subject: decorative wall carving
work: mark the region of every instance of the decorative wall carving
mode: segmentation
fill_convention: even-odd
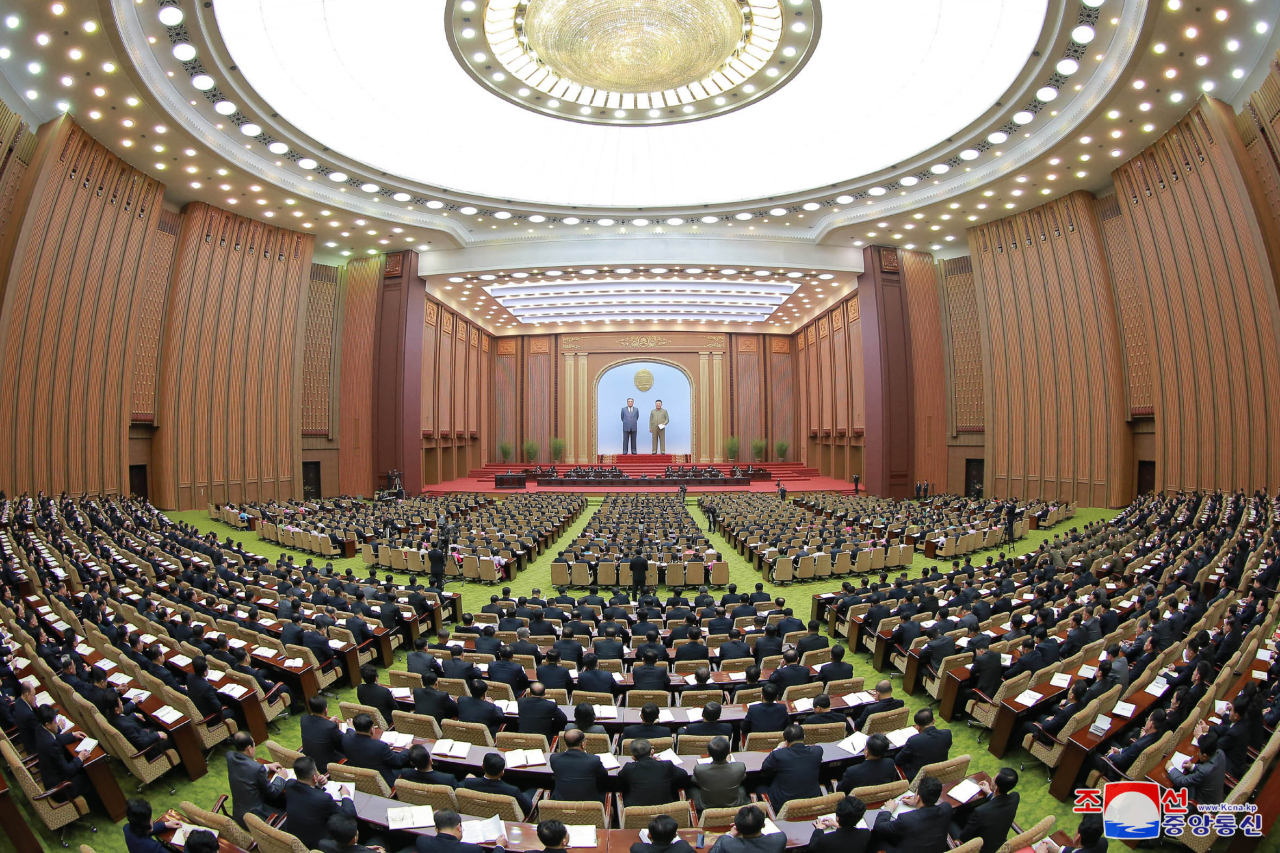
[[[489,352],[490,348],[490,336],[486,335],[481,335],[481,346],[482,352]]]
[[[844,324],[844,313],[838,309],[831,313],[832,332],[837,331],[843,328]]]
[[[517,349],[517,342],[513,339],[501,339],[498,341],[497,352],[497,356],[515,356]]]
[[[550,339],[545,337],[540,338],[530,338],[530,354],[545,354],[549,353],[549,347]]]
[[[581,349],[584,345],[584,338],[580,336],[563,336],[561,339],[561,350],[576,350]]]
[[[881,270],[896,272],[900,270],[899,257],[896,249],[888,247],[880,247],[880,254]]]
[[[816,330],[815,326],[810,325],[807,330],[808,343],[813,346],[817,341]]]
[[[441,319],[441,329],[444,334],[452,335],[453,331],[453,315],[447,312],[443,312]]]
[[[858,297],[856,295],[851,298],[847,304],[848,319],[850,323],[856,322],[860,320],[860,309]]]
[[[738,344],[739,352],[750,353],[758,352],[758,340],[754,337],[746,336],[738,338]]]
[[[404,257],[403,253],[388,254],[384,274],[384,278],[391,278],[400,276],[402,274]]]
[[[470,330],[470,346],[478,346],[480,335],[478,327],[472,326]]]
[[[439,310],[437,305],[430,301],[425,302],[425,322],[432,326],[437,326],[438,312]]]
[[[826,316],[819,318],[817,324],[819,338],[824,338],[828,337],[829,332],[827,319]]]
[[[706,335],[705,337],[706,345],[711,348],[723,348],[725,345],[725,336],[721,335]]]
[[[771,352],[775,354],[789,354],[791,351],[789,338],[776,336],[771,338]]]
[[[662,336],[640,335],[634,335],[618,339],[618,344],[625,347],[634,348],[650,348],[667,346],[671,343],[670,339]]]

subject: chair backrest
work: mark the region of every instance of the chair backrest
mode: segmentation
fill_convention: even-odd
[[[781,698],[785,702],[794,702],[803,698],[807,698],[811,699],[823,692],[823,685],[819,682],[814,682],[809,684],[789,686],[785,689]]]
[[[759,752],[770,752],[784,739],[781,731],[773,732],[752,732],[748,734],[744,748],[746,751]]]
[[[1013,853],[1024,848],[1032,847],[1048,835],[1056,821],[1056,817],[1052,815],[1047,815],[1030,828],[1003,843],[998,849],[996,853]]]
[[[255,814],[247,813],[245,817],[246,826],[251,836],[257,842],[259,853],[310,853],[305,845],[297,838],[289,832],[270,826]]]
[[[511,796],[483,792],[459,787],[455,792],[459,811],[464,814],[484,818],[499,816],[505,821],[522,822],[525,818],[515,798]]]
[[[422,676],[418,673],[396,670],[389,670],[388,673],[391,687],[405,687],[414,688],[423,687]]]
[[[397,732],[412,734],[416,737],[439,739],[443,736],[435,719],[427,715],[421,715],[399,710],[394,710],[392,723]]]
[[[476,723],[453,720],[442,720],[440,724],[441,732],[445,738],[463,741],[477,746],[488,747],[493,747],[494,743],[487,725],[480,723]]]
[[[573,694],[572,702],[575,706],[584,702],[594,705],[610,705],[614,704],[614,698],[611,694],[588,691],[575,690]]]
[[[303,753],[283,746],[272,740],[267,740],[262,745],[275,763],[278,763],[285,767],[291,768],[296,761],[303,756]]]
[[[905,706],[896,710],[874,713],[869,716],[863,729],[863,733],[869,736],[873,734],[891,732],[906,726],[910,709]]]
[[[862,691],[865,679],[861,677],[856,678],[833,680],[828,682],[826,686],[826,692],[831,696],[844,696],[853,693]]]
[[[665,691],[641,690],[632,690],[627,692],[627,702],[626,707],[639,708],[649,703],[654,703],[661,708],[670,706],[670,695]]]
[[[392,791],[379,771],[367,768],[362,768],[347,764],[331,763],[327,771],[330,778],[334,781],[352,783],[357,791],[375,796],[390,797]]]
[[[675,819],[679,828],[691,828],[693,824],[690,801],[678,800],[674,802],[659,805],[639,806],[626,806],[622,809],[623,821],[622,829],[646,829],[653,818],[659,815],[668,815]]]
[[[669,749],[673,748],[675,739],[673,735],[672,737],[661,737],[648,739],[653,754],[659,754]],[[629,738],[620,742],[618,751],[619,755],[626,756],[630,755],[630,746],[634,739]]]
[[[498,749],[536,749],[545,753],[549,752],[549,744],[546,736],[539,733],[530,733],[508,732],[503,731],[497,734],[495,738],[495,744]]]
[[[847,733],[847,725],[843,723],[823,723],[823,724],[801,725],[804,733],[804,743],[809,744],[814,744],[826,742],[837,742],[844,739]]]
[[[369,715],[373,720],[375,726],[380,729],[387,729],[390,725],[383,717],[379,709],[366,705],[350,702],[340,702],[340,712],[343,719],[349,723],[354,721],[355,717],[362,713]]]
[[[907,780],[898,780],[892,782],[856,788],[851,791],[849,795],[861,800],[870,807],[874,804],[881,803],[898,796],[909,789],[909,784]]]
[[[401,779],[396,782],[394,792],[397,800],[415,805],[430,805],[434,810],[448,809],[457,811],[459,807],[452,787],[445,785],[435,785],[420,783]]]
[[[796,821],[807,820],[834,812],[836,807],[846,796],[841,793],[837,792],[816,797],[790,800],[784,804],[778,812],[778,819]]]
[[[607,734],[589,732],[585,734],[583,745],[584,751],[593,754],[611,754],[613,750],[613,737]],[[564,738],[558,738],[556,748],[558,752],[567,752],[567,744]]]
[[[604,804],[598,800],[580,801],[543,800],[538,803],[539,816],[540,820],[557,819],[566,825],[594,826],[598,829],[608,829],[608,821]]]
[[[739,807],[729,807],[727,808],[714,808],[704,809],[699,816],[698,826],[705,828],[720,828],[733,826]],[[751,806],[765,812],[765,807],[759,803],[750,803]]]
[[[247,849],[253,846],[254,840],[247,831],[241,827],[229,816],[208,811],[188,801],[182,801],[179,808],[191,823],[206,827],[215,830],[220,838],[226,838],[241,849]]]
[[[944,784],[961,780],[967,776],[971,757],[968,753],[951,759],[922,766],[909,786],[912,792],[916,791],[921,781],[926,778],[935,778]]]
[[[702,755],[706,754],[708,745],[715,736],[702,736],[681,734],[676,737],[676,750],[678,755]]]
[[[717,689],[713,690],[687,690],[679,695],[679,702],[682,707],[702,707],[711,702],[723,702],[723,691]]]

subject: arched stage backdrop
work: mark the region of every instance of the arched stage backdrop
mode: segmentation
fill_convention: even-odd
[[[653,360],[635,359],[612,365],[600,375],[595,389],[597,434],[596,439],[597,452],[601,454],[617,454],[622,452],[622,433],[620,413],[628,398],[633,398],[640,413],[636,444],[638,453],[649,453],[652,448],[652,437],[648,430],[649,415],[657,400],[662,399],[664,409],[669,410],[670,421],[667,428],[666,452],[670,454],[692,454],[692,389],[689,376],[676,365]],[[646,391],[637,387],[637,376],[642,375],[640,385],[647,384],[641,372],[646,370],[653,381]]]

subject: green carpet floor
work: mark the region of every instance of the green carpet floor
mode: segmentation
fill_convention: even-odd
[[[951,755],[970,754],[974,771],[984,770],[993,775],[1003,766],[1014,766],[1027,759],[1026,770],[1021,773],[1019,823],[1029,826],[1050,813],[1058,818],[1056,827],[1074,833],[1079,821],[1068,805],[1059,802],[1048,794],[1048,777],[1042,766],[1017,747],[1001,762],[976,740],[979,731],[960,724],[952,727],[954,740]],[[217,749],[209,759],[209,773],[197,782],[189,782],[180,770],[169,775],[178,793],[170,796],[165,779],[153,784],[146,793],[157,815],[185,799],[208,808],[226,790],[225,750]],[[210,519],[204,511],[170,513],[174,518],[243,542],[247,550],[272,558],[288,550]],[[83,823],[68,831],[67,838],[72,845],[86,844],[101,852],[126,853],[119,827],[111,825],[104,815],[92,814],[99,831],[93,834]],[[719,536],[713,533],[710,537],[720,553],[728,555],[731,581],[748,590],[763,578]],[[788,598],[802,618],[807,618],[810,594],[840,587],[838,580],[779,588],[765,582],[765,589]],[[1049,530],[1036,531],[1017,544],[1020,552],[1028,551],[1056,532],[1115,515],[1107,509],[1081,509],[1073,520]],[[535,585],[546,592],[550,589],[550,560],[546,554],[510,584],[515,594],[527,594]],[[478,611],[494,590],[477,584],[461,587],[464,611]],[[294,748],[300,741],[298,716],[281,722],[272,734],[273,739]],[[549,550],[553,553],[579,533],[602,500],[592,496],[587,510]],[[866,654],[848,656],[856,676],[865,676],[869,685],[879,678]],[[60,849],[57,834],[44,831],[42,823],[32,819],[44,844],[50,850]],[[125,796],[134,796],[135,781],[117,769]],[[912,711],[926,705],[927,693],[907,699]],[[349,565],[362,569],[360,557],[334,562],[335,568],[344,569]],[[705,520],[690,497],[690,509],[697,521],[705,526]],[[13,851],[13,844],[0,836],[0,853]],[[341,699],[354,701],[354,689],[339,691]],[[1274,841],[1268,838],[1261,849],[1271,851],[1278,849]],[[975,564],[984,561],[988,551],[973,554]],[[293,550],[295,562],[302,562],[308,555]],[[402,669],[405,662],[400,654],[393,668]],[[20,794],[16,796],[21,807],[26,807]],[[331,700],[331,708],[336,710],[337,701]],[[1112,849],[1121,849],[1117,841]]]

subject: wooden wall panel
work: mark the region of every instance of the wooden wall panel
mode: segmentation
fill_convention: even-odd
[[[750,447],[753,440],[760,439],[769,441],[765,421],[765,403],[766,391],[763,378],[762,337],[755,335],[732,335],[731,340],[733,354],[731,391],[734,410],[734,427],[728,432],[737,436],[740,441],[739,459],[750,459]]]
[[[953,389],[950,402],[954,427],[958,433],[981,433],[984,427],[983,347],[978,314],[971,257],[965,256],[943,261],[941,265],[947,309],[947,320],[950,345],[949,358]]]
[[[517,354],[517,339],[501,338],[496,341],[497,354],[494,360],[493,403],[494,419],[494,461],[500,461],[501,457],[496,452],[499,444],[506,442],[512,445],[514,454],[519,454],[519,411],[510,401],[521,399],[517,375],[519,360]]]
[[[905,250],[902,254],[903,285],[907,298],[911,341],[913,404],[915,431],[914,477],[941,489],[946,482],[947,466],[947,418],[946,379],[938,275],[931,254]]]
[[[1145,272],[1139,299],[1148,326],[1153,356],[1153,398],[1156,427],[1156,486],[1162,489],[1217,488],[1275,488],[1280,485],[1280,455],[1267,445],[1280,433],[1280,312],[1277,303],[1277,266],[1280,256],[1276,224],[1228,107],[1204,98],[1171,131],[1113,174],[1137,266]]]
[[[133,355],[146,286],[146,275],[164,187],[116,158],[65,116],[43,126],[34,147],[20,138],[24,129],[12,116],[0,125],[8,149],[0,180],[5,182],[7,230],[0,238],[0,286],[4,287],[3,312],[0,316],[0,385],[5,403],[0,412],[0,481],[10,493],[35,490],[116,493],[127,490],[128,431],[134,367]],[[13,170],[25,165],[17,190],[12,187]],[[18,154],[30,163],[12,162]]]
[[[553,418],[553,365],[549,337],[531,337],[525,339],[526,351],[525,366],[525,408],[522,444],[524,440],[536,441],[540,447],[537,459],[526,459],[527,462],[550,462],[549,441],[554,431]],[[517,458],[524,458],[523,448],[516,448]]]
[[[36,153],[37,136],[33,129],[5,104],[0,101],[0,256],[7,258],[12,235],[11,227],[16,230],[20,225],[21,211],[17,220],[13,216],[22,180]],[[24,197],[30,198],[28,192]]]
[[[1114,289],[1115,289],[1126,370],[1130,417],[1153,415],[1151,359],[1147,336],[1148,319],[1144,314],[1140,294],[1142,284],[1118,196],[1114,194],[1097,200],[1097,211]]]
[[[453,377],[451,382],[452,396],[451,402],[452,410],[452,427],[454,435],[465,437],[467,433],[466,415],[467,371],[469,325],[455,315],[455,327],[452,342],[454,351],[453,360]]]
[[[771,441],[785,440],[789,442],[788,461],[795,461],[801,458],[801,443],[798,439],[798,405],[801,398],[797,386],[793,337],[765,336],[765,342],[768,352],[768,391],[769,399],[770,435]]]
[[[1041,497],[1080,501],[1081,505],[1118,506],[1128,501],[1131,452],[1126,430],[1127,405],[1114,294],[1102,251],[1101,234],[1092,196],[1077,192],[1050,203],[969,230],[983,348],[984,384],[989,391],[986,416],[986,493],[992,496]]]
[[[301,497],[301,359],[313,237],[270,226],[197,202],[184,209],[166,309],[153,456],[156,466],[153,501],[164,508],[198,508],[210,501],[284,499]]]
[[[151,243],[144,280],[141,286],[139,302],[140,307],[139,326],[133,356],[134,361],[131,400],[131,421],[141,423],[154,423],[156,385],[166,300],[181,219],[179,212],[161,209],[157,224],[157,231]]]
[[[421,409],[422,429],[424,436],[434,436],[437,428],[436,414],[437,402],[436,386],[437,382],[436,368],[438,360],[439,334],[439,305],[428,298],[424,307],[423,330]]]
[[[338,295],[341,268],[319,264],[312,264],[310,275],[310,288],[306,311],[302,381],[302,423],[304,435],[328,435],[332,432],[331,401],[333,395],[332,382],[336,340],[340,329],[338,321]]]
[[[373,458],[372,382],[376,296],[382,277],[384,257],[377,256],[348,262],[340,295],[342,318],[339,423],[339,479],[341,494],[371,496],[374,491]]]
[[[850,369],[849,349],[847,343],[843,307],[838,305],[835,310],[826,315],[831,328],[832,382],[834,392],[832,398],[834,434],[843,436],[849,433],[850,408],[849,403]]]
[[[439,434],[446,437],[451,435],[454,428],[452,405],[452,385],[454,377],[454,315],[442,309],[440,313],[441,321],[439,329],[439,354],[437,372],[437,406],[436,415]]]

